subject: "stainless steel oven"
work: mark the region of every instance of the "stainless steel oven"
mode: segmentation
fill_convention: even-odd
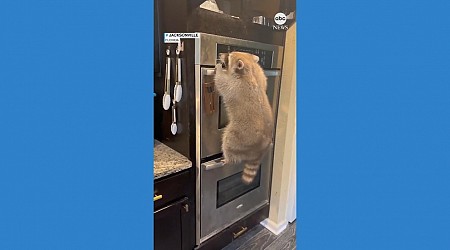
[[[220,96],[215,89],[214,83],[215,65],[219,53],[237,51],[242,51],[258,55],[260,59],[259,63],[262,67],[267,77],[267,92],[275,118],[277,113],[281,75],[281,68],[283,47],[268,44],[208,34],[200,33],[200,38],[196,40],[195,45],[196,53],[195,66],[196,128],[196,148],[197,190],[196,198],[197,206],[197,244],[201,243],[269,202],[271,176],[273,157],[273,145],[261,164],[259,172],[254,182],[249,185],[242,183],[241,179],[243,164],[224,166],[221,162],[221,139],[224,127],[228,124],[228,119]]]
[[[228,166],[224,166],[221,162],[217,162],[221,159],[213,160],[201,164],[201,184],[202,188],[201,192],[200,219],[200,227],[201,239],[205,240],[212,236],[269,202],[270,182],[272,159],[272,154],[267,154],[261,165],[260,170],[252,183],[247,185],[241,181],[243,168],[243,164]]]

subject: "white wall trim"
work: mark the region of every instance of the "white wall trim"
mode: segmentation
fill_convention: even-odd
[[[295,219],[296,221],[296,202],[297,200],[296,193],[296,151],[297,150],[292,150],[291,157],[291,165],[290,169],[289,186],[288,196],[287,213],[287,219],[289,223],[292,223]],[[296,131],[294,130],[293,136],[294,138],[292,142],[292,149],[296,149]]]
[[[278,234],[282,232],[288,225],[288,219],[292,220],[296,217],[295,213],[289,212],[295,210],[295,193],[295,169],[296,165],[295,160],[295,141],[295,137],[296,95],[296,84],[295,39],[296,27],[294,23],[286,33],[285,54],[283,60],[283,70],[281,78],[280,98],[278,112],[273,165],[269,215],[267,220],[263,221],[261,224],[273,233]]]
[[[263,221],[259,223],[266,228],[273,233],[273,234],[278,235],[282,232],[287,228],[288,222],[286,221],[284,221],[278,224],[268,218]]]
[[[295,150],[292,150],[291,161],[291,166],[289,178],[288,202],[287,207],[287,212],[286,216],[289,223],[292,223],[297,217],[296,209],[297,207],[297,188],[296,184],[297,180],[297,171],[296,166],[297,168],[296,159],[296,154]],[[294,139],[292,143],[293,144],[292,148],[296,149],[295,140],[295,129],[294,131]]]

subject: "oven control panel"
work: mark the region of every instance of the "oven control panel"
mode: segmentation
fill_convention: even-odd
[[[262,68],[268,69],[272,67],[273,51],[269,51],[260,49],[243,47],[241,46],[237,46],[221,44],[217,44],[217,58],[219,58],[219,54],[222,53],[229,53],[235,51],[244,52],[256,55],[259,57],[259,62],[258,62]]]

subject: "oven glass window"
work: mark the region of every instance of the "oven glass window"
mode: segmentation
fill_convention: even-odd
[[[239,172],[233,175],[226,178],[222,179],[217,182],[217,202],[216,207],[218,208],[231,201],[251,191],[260,186],[261,172],[261,166],[260,169],[255,177],[254,181],[248,185],[242,182],[242,176],[243,172]]]
[[[274,106],[274,102],[275,84],[274,80],[276,80],[272,77],[267,77],[267,93],[270,104],[273,110]]]
[[[229,121],[226,112],[222,97],[223,96],[219,96],[219,108],[218,106],[219,114],[218,129],[223,129],[227,125]],[[274,78],[272,77],[267,77],[267,94],[270,104],[273,110],[274,102],[274,98],[275,88],[274,90],[275,85]]]
[[[228,123],[228,118],[224,103],[223,104],[222,96],[218,95],[219,97],[219,116],[218,129],[222,129],[226,127]],[[272,110],[275,103],[272,102],[274,102],[275,86],[275,80],[274,78],[269,76],[268,78],[267,76],[267,96],[269,99],[269,103],[272,108]]]
[[[221,129],[225,127],[228,123],[228,119],[225,108],[222,98],[222,96],[219,96],[219,105],[218,110],[219,108],[219,114],[218,129]]]

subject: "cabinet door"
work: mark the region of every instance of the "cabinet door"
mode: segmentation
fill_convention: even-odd
[[[184,210],[183,205],[187,204],[188,198],[186,197],[159,210],[154,213],[154,242],[155,250],[177,250],[182,249],[182,214]]]

